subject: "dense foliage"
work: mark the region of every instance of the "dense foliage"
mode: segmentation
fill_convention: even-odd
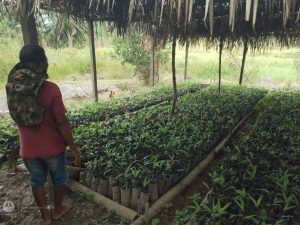
[[[246,224],[270,224],[274,225],[287,224],[297,224],[300,220],[300,178],[299,174],[300,168],[299,162],[300,158],[300,92],[272,92],[260,105],[258,114],[254,125],[250,126],[249,131],[241,135],[238,143],[230,146],[224,158],[216,164],[210,174],[212,182],[213,193],[209,198],[209,203],[205,206],[200,206],[200,201],[194,201],[194,205],[189,209],[194,213],[195,224]]]
[[[79,125],[83,125],[87,124],[91,122],[97,122],[107,120],[111,118],[116,115],[122,115],[128,112],[132,112],[151,106],[163,103],[167,103],[171,100],[173,96],[173,92],[170,86],[166,86],[164,87],[154,88],[151,92],[144,94],[137,95],[125,98],[114,99],[113,101],[102,101],[98,103],[90,103],[84,104],[79,107],[74,108],[68,113],[68,117],[73,128]],[[178,95],[180,96],[197,91],[198,90],[207,86],[208,85],[202,84],[194,84],[185,83],[178,85]]]
[[[102,101],[97,103],[81,104],[79,106],[73,107],[71,109],[68,113],[68,117],[72,127],[81,126],[89,123],[95,121],[102,121],[107,120],[117,115],[122,115],[127,112],[131,112],[157,104],[171,99],[171,95],[172,89],[169,87],[164,87],[160,88],[156,88],[152,91],[148,93],[141,95],[132,96],[132,97],[116,99],[108,101]],[[0,122],[0,153],[6,153],[10,149],[17,149],[19,145],[17,131],[15,126],[13,122],[8,117]],[[187,83],[179,85],[179,94],[183,95],[190,92],[193,92],[199,89],[206,87],[208,85],[191,84]]]
[[[178,181],[216,145],[233,127],[242,117],[246,115],[264,95],[265,91],[253,88],[229,87],[224,87],[220,95],[216,88],[208,88],[179,97],[177,115],[171,116],[169,106],[156,106],[147,108],[134,113],[128,113],[122,116],[118,116],[108,122],[92,123],[87,126],[80,126],[74,130],[74,136],[86,162],[88,167],[94,170],[95,176],[104,177],[111,175],[118,178],[119,186],[128,187],[135,185],[141,185],[145,188],[150,181],[167,182],[169,187]]]
[[[123,64],[127,63],[135,67],[135,74],[140,78],[146,83],[150,83],[150,51],[143,48],[142,44],[142,38],[140,34],[134,32],[134,34],[123,36],[125,37],[117,37],[113,38],[113,49],[112,56],[117,59]],[[165,49],[156,50],[157,52],[156,58],[158,64],[165,64],[169,61],[170,57],[170,48],[163,48]],[[156,76],[155,80],[159,79]]]

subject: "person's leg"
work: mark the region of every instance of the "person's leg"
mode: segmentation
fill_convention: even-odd
[[[51,214],[48,209],[47,204],[46,193],[45,195],[44,185],[47,179],[47,167],[43,160],[39,159],[24,159],[24,163],[26,167],[29,172],[29,177],[30,185],[31,185],[34,198],[38,206],[43,220],[44,220],[45,224],[51,224]]]
[[[63,200],[64,193],[65,189],[65,185],[54,185],[53,188],[53,196],[54,206],[53,219],[58,219],[60,218],[67,212],[72,208],[72,205],[65,203],[66,204],[62,204]]]
[[[62,217],[65,213],[69,211],[72,207],[70,204],[62,204],[65,190],[65,185],[68,180],[68,175],[66,170],[65,161],[65,156],[63,152],[62,154],[61,154],[57,156],[45,159],[44,159],[49,169],[51,177],[52,177],[53,189],[53,202],[54,204],[53,219],[58,219]]]
[[[33,187],[32,189],[33,195],[38,206],[40,210],[42,218],[45,223],[45,224],[50,225],[51,223],[51,214],[48,209],[47,201],[45,191],[43,186],[41,187]]]

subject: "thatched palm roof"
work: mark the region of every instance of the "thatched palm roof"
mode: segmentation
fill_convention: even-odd
[[[238,44],[246,39],[251,47],[259,47],[270,44],[270,37],[274,37],[281,45],[300,45],[300,0],[33,0],[34,10],[44,9],[58,12],[73,16],[83,20],[108,21],[122,34],[126,31],[130,24],[133,24],[144,32],[152,34],[159,40],[166,40],[176,32],[178,39],[183,42],[188,40],[195,41],[201,38],[205,37],[209,42],[214,43],[222,39],[227,46]],[[12,5],[13,0],[2,0],[2,4]]]

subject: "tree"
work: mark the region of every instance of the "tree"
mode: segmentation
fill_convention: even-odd
[[[48,13],[46,14],[42,14],[40,23],[41,31],[42,38],[46,41],[49,46],[54,47],[67,47],[72,48],[76,45],[82,45],[86,40],[85,34],[87,33],[87,28],[85,24],[75,21],[72,17],[68,17],[62,14],[52,13]]]
[[[150,70],[151,64],[150,55],[152,48],[144,48],[141,40],[141,35],[137,33],[132,34],[122,37],[115,37],[113,40],[113,51],[111,54],[112,57],[118,59],[123,64],[127,63],[133,66],[135,70],[134,75],[138,76],[142,80],[147,84],[151,84]],[[168,47],[161,50],[156,46],[156,51],[155,55],[157,60],[156,61],[157,64],[160,65],[167,63],[169,60],[169,55],[170,50]],[[154,74],[156,74],[156,82],[158,79],[158,72]]]
[[[19,23],[15,17],[6,13],[6,11],[2,11],[4,12],[1,12],[0,25],[0,36],[1,38],[10,39],[18,39],[22,36],[20,35],[21,31],[20,25]]]

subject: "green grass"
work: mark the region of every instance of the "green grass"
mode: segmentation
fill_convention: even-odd
[[[57,80],[64,79],[65,77],[70,75],[78,77],[87,73],[90,73],[90,55],[88,47],[81,49],[46,49],[46,53],[49,59],[49,74],[52,80]],[[123,66],[121,63],[116,60],[111,58],[109,54],[110,49],[106,48],[97,48],[96,52],[97,72],[99,77],[105,79],[116,79],[129,78],[133,76],[133,70],[131,66],[127,65]]]
[[[290,86],[296,84],[300,85],[300,49],[292,48],[279,50],[277,47],[268,51],[261,53],[255,53],[249,52],[247,58],[245,66],[244,79],[245,83],[260,85],[267,84],[285,84],[286,86]],[[188,76],[191,78],[207,79],[213,81],[218,81],[218,63],[219,65],[218,56],[218,51],[214,50],[207,50],[200,47],[194,47],[190,49],[189,57]],[[222,64],[222,79],[231,82],[238,82],[242,58],[242,49],[238,49],[231,52],[227,51],[223,51]],[[179,48],[176,56],[178,76],[183,76],[184,70],[184,65],[185,49]]]
[[[60,49],[46,48],[45,49],[48,58],[49,64],[49,75],[51,80],[61,80],[71,76],[80,77],[85,74],[90,73],[90,58],[89,48],[87,47],[80,49],[67,49],[69,48]],[[129,65],[123,65],[119,62],[111,57],[110,58],[109,52],[112,51],[108,48],[97,48],[96,53],[97,69],[98,77],[104,79],[114,79],[131,78],[133,75],[133,68]],[[18,57],[19,51],[22,46],[22,42],[15,40],[11,40],[9,41],[4,41],[0,43],[0,49],[1,53],[0,58],[0,85],[3,87],[5,81],[8,74],[11,69],[18,61]]]
[[[14,40],[10,40],[6,39],[0,37],[0,53],[1,51],[0,58],[0,90],[2,86],[3,88],[3,83],[5,82],[8,74],[10,70],[15,64],[18,60],[18,56],[20,47],[21,45],[21,41]]]
[[[300,87],[300,48],[282,49],[275,48],[268,51],[259,53],[248,53],[245,68],[244,83],[249,84],[265,86],[281,85],[287,87]],[[80,49],[54,49],[46,47],[46,51],[49,61],[49,74],[51,80],[62,80],[71,77],[79,78],[90,72],[90,55],[88,47]],[[190,79],[197,79],[209,81],[213,83],[218,81],[218,51],[214,50],[208,50],[200,46],[190,48],[189,58],[188,75]],[[134,72],[133,67],[129,65],[123,65],[109,54],[112,49],[111,45],[105,42],[105,47],[96,48],[97,71],[99,78],[109,80],[114,79],[131,78]],[[0,56],[0,87],[3,87],[7,75],[11,68],[18,60],[18,54],[23,42],[16,40],[8,40],[2,38],[0,44],[0,50],[2,54]],[[223,82],[237,83],[239,78],[240,69],[242,58],[242,49],[238,49],[231,52],[224,50],[222,61],[222,78]],[[178,47],[176,58],[177,72],[177,76],[179,80],[183,77],[184,70],[185,48]],[[171,78],[171,61],[168,64],[161,67],[160,72],[160,78]]]

